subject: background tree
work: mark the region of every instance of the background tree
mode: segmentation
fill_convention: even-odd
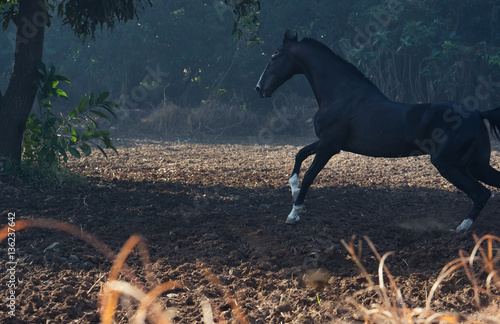
[[[255,114],[265,123],[275,104],[272,100],[260,100],[253,89],[269,57],[279,43],[286,27],[297,30],[300,37],[312,37],[322,41],[361,70],[392,99],[411,103],[445,100],[453,100],[483,110],[498,106],[500,102],[500,6],[499,0],[421,0],[391,0],[329,1],[273,0],[259,4],[255,0],[237,1],[201,0],[151,0],[153,7],[145,5],[140,21],[132,20],[116,25],[112,32],[95,28],[95,41],[83,43],[74,34],[73,30],[62,24],[65,16],[57,17],[57,5],[51,18],[52,26],[46,29],[43,59],[54,62],[58,72],[70,78],[73,82],[64,89],[70,98],[81,98],[85,93],[109,90],[112,99],[121,103],[122,107],[136,111],[140,117],[129,121],[141,124],[140,118],[147,116],[165,99],[186,110],[202,106],[206,102],[217,102],[234,106],[233,113]],[[11,58],[14,54],[15,31],[12,25],[0,38],[0,70],[0,88],[5,92],[6,83],[2,81],[12,71]],[[308,97],[313,94],[304,78],[296,77],[279,89],[282,94],[294,94],[289,98]],[[259,123],[238,126],[239,135],[255,135]],[[230,36],[239,13],[241,18],[236,27],[239,38]],[[67,111],[78,102],[71,102],[58,108]],[[148,77],[152,71],[161,77],[156,79]],[[61,1],[51,1],[54,6]]]
[[[146,99],[125,101],[124,107],[146,110],[157,106],[164,97],[182,106],[198,106],[202,101],[215,97],[224,102],[236,98],[239,104],[263,114],[272,108],[272,102],[259,100],[252,90],[268,59],[268,54],[274,51],[286,27],[297,30],[299,37],[312,37],[320,40],[357,66],[392,99],[407,102],[453,100],[463,103],[470,96],[475,96],[476,87],[488,80],[490,92],[488,99],[469,103],[479,110],[498,105],[500,91],[494,82],[500,82],[500,6],[497,0],[469,0],[457,1],[369,0],[345,2],[278,0],[262,3],[258,24],[252,26],[252,18],[239,23],[241,38],[229,37],[234,21],[233,8],[220,1],[152,0],[153,10],[148,9],[139,22],[131,21],[116,26],[113,33],[96,30],[96,40],[82,47],[80,41],[74,38],[71,32],[55,23],[48,31],[44,56],[57,63],[58,71],[73,80],[74,87],[68,90],[69,97],[79,97],[85,92],[108,88],[115,99],[131,97],[135,87],[149,86],[143,82],[149,70],[159,68],[163,72],[161,84],[148,87]],[[301,77],[293,79],[281,89],[282,93],[292,92],[304,96],[312,95],[309,87]],[[255,17],[257,6],[253,6],[252,15],[247,17]],[[259,37],[255,38],[255,26]]]
[[[6,31],[12,21],[16,28],[15,39],[10,39],[15,48],[14,61],[10,78],[5,94],[0,93],[0,160],[6,161],[13,166],[19,165],[22,151],[22,143],[26,122],[34,103],[37,90],[34,82],[37,78],[36,64],[43,59],[45,28],[50,26],[55,14],[64,25],[69,25],[75,34],[83,37],[84,42],[88,35],[94,40],[97,31],[105,26],[109,29],[114,29],[117,22],[125,22],[138,17],[139,13],[147,6],[152,4],[152,0],[105,0],[101,1],[55,0],[0,0],[0,18]],[[245,0],[236,2],[230,7],[232,12],[238,16],[233,31],[239,35],[243,33],[239,23],[244,24],[257,20],[252,7],[259,6],[259,2],[255,0]],[[79,50],[75,51],[68,55],[77,55]],[[225,0],[222,4],[233,2],[229,0]]]
[[[12,74],[5,95],[0,97],[0,155],[14,166],[20,164],[23,137],[26,123],[35,99],[37,88],[34,82],[37,78],[37,63],[42,60],[44,41],[45,27],[50,26],[51,18],[49,11],[56,12],[58,16],[63,18],[63,22],[71,27],[77,35],[87,35],[94,36],[96,27],[106,25],[110,28],[114,28],[115,22],[126,21],[137,16],[144,3],[150,3],[146,0],[124,1],[126,0],[90,1],[85,2],[68,0],[62,1],[53,1],[43,0],[35,1],[29,0],[7,1],[0,1],[0,12],[5,30],[11,21],[16,25],[17,29],[15,41],[15,54]]]

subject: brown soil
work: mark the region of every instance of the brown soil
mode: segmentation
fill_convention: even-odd
[[[1,227],[7,224],[8,213],[15,213],[16,219],[49,218],[70,222],[95,235],[117,252],[133,233],[142,233],[149,247],[155,279],[144,280],[143,266],[135,253],[127,262],[149,288],[169,280],[182,280],[184,288],[166,292],[158,299],[159,305],[168,310],[176,323],[204,323],[202,304],[208,300],[216,322],[236,323],[235,314],[224,294],[235,297],[250,323],[304,323],[363,322],[363,317],[346,302],[346,298],[365,288],[367,283],[340,241],[366,235],[373,241],[380,254],[394,251],[386,263],[410,308],[422,307],[439,272],[448,262],[458,257],[459,248],[470,252],[474,244],[472,233],[500,235],[499,199],[491,199],[471,232],[460,234],[450,233],[464,218],[471,205],[469,199],[439,176],[426,158],[377,159],[346,153],[335,156],[320,174],[309,192],[301,222],[293,226],[284,225],[284,221],[292,206],[288,178],[299,146],[277,145],[213,144],[139,139],[116,139],[120,156],[112,156],[107,160],[98,154],[67,164],[71,170],[88,178],[90,185],[64,189],[53,189],[31,184],[15,177],[2,177],[0,185]],[[15,317],[9,317],[5,297],[10,276],[3,270],[1,281],[2,300],[0,323],[99,323],[97,299],[112,263],[89,245],[68,234],[49,229],[30,229],[16,233],[16,302]],[[431,306],[434,311],[453,311],[482,320],[497,309],[498,299],[481,295],[482,313],[473,305],[474,292],[464,272],[458,271],[445,281]],[[118,323],[129,323],[137,306],[131,299],[122,298],[116,316]],[[378,261],[364,243],[361,259],[367,270],[377,281]],[[373,293],[358,294],[356,300],[367,307],[380,302]],[[222,290],[203,274],[208,268],[222,283]],[[4,242],[1,249],[2,269],[6,266],[8,245]],[[500,153],[493,152],[492,165],[500,170]],[[479,280],[485,282],[485,274]]]

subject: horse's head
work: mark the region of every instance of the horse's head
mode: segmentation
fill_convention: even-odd
[[[271,97],[275,90],[281,86],[285,82],[297,73],[295,65],[290,53],[290,46],[297,42],[297,34],[291,37],[290,30],[287,29],[285,33],[283,43],[275,52],[271,57],[271,59],[261,76],[256,86],[256,90],[262,98],[267,98]]]

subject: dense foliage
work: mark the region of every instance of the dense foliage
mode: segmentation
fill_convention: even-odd
[[[74,32],[85,39],[87,35],[94,37],[97,26],[113,29],[116,22],[125,22],[138,16],[138,12],[143,9],[145,3],[151,4],[150,0],[115,0],[93,1],[65,0],[0,0],[0,19],[4,32],[11,27],[7,35],[14,53],[9,61],[13,63],[12,72],[8,78],[8,85],[4,95],[0,90],[0,169],[15,170],[19,169],[22,153],[23,139],[27,137],[33,139],[41,139],[40,144],[46,148],[44,143],[45,135],[40,133],[56,127],[42,121],[38,123],[30,115],[36,98],[39,94],[40,85],[40,65],[43,60],[45,44],[45,29],[51,26],[55,13],[64,25],[69,25]],[[46,108],[40,117],[50,121],[55,119],[60,124],[49,109],[50,101],[39,101],[40,108]],[[25,131],[27,127],[33,126],[33,122],[42,126],[31,128],[31,136],[25,136]],[[49,146],[65,144],[65,141],[50,141]],[[106,140],[107,135],[102,133],[96,137]],[[49,137],[56,136],[57,132],[49,133]],[[56,95],[65,92],[61,89]],[[61,80],[53,80],[55,84]],[[56,158],[48,160],[56,161]],[[65,149],[59,152],[64,153]]]
[[[285,27],[297,30],[300,37],[313,37],[319,39],[360,68],[391,98],[399,101],[418,102],[441,100],[455,100],[480,109],[491,108],[500,105],[500,0],[427,0],[303,1],[295,0],[262,2],[256,23],[258,7],[243,6],[252,12],[240,23],[239,38],[231,37],[234,21],[234,10],[223,1],[168,1],[152,0],[153,8],[145,7],[140,19],[116,25],[113,32],[96,30],[95,42],[75,39],[73,32],[54,19],[46,34],[45,61],[53,61],[60,72],[73,80],[72,86],[65,90],[73,97],[102,89],[110,89],[113,100],[119,100],[122,106],[135,109],[147,109],[157,105],[164,97],[181,105],[195,106],[204,101],[216,99],[237,101],[240,107],[251,107],[255,110],[264,109],[269,102],[257,101],[253,88],[272,51],[279,45]],[[1,38],[0,57],[1,89],[5,88],[5,80],[9,72],[13,46],[12,31],[8,30]],[[300,77],[283,88],[307,97],[312,92]]]
[[[116,116],[114,110],[118,108],[116,103],[107,100],[108,92],[100,93],[97,97],[92,93],[81,98],[77,106],[66,115],[62,113],[56,113],[53,108],[53,100],[57,98],[69,99],[66,94],[59,86],[60,81],[70,83],[69,79],[64,76],[57,74],[54,65],[47,67],[41,62],[38,66],[39,78],[36,83],[38,89],[37,96],[39,111],[30,115],[26,127],[23,146],[25,160],[27,164],[49,169],[58,167],[61,160],[66,162],[69,154],[79,159],[82,154],[87,155],[91,154],[93,146],[99,150],[106,156],[102,146],[109,148],[117,152],[110,139],[108,130],[100,127],[98,123],[98,118],[110,119]]]

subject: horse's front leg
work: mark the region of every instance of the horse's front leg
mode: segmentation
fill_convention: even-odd
[[[300,192],[298,175],[299,175],[302,162],[308,157],[316,153],[316,149],[319,141],[313,143],[302,148],[296,155],[295,160],[295,164],[293,169],[292,174],[289,180],[290,185],[292,194],[294,201],[296,200]]]
[[[316,177],[319,173],[324,167],[333,155],[341,151],[330,148],[326,148],[322,150],[317,150],[316,155],[311,165],[305,175],[299,192],[292,209],[285,222],[287,224],[294,224],[300,220],[299,214],[303,211],[304,207],[304,202],[306,194],[310,186],[313,182]],[[293,192],[293,186],[292,189]]]
[[[292,175],[293,176],[289,179],[289,183],[290,185],[293,198],[293,200],[294,202],[297,198],[300,191],[298,173],[296,173]]]

